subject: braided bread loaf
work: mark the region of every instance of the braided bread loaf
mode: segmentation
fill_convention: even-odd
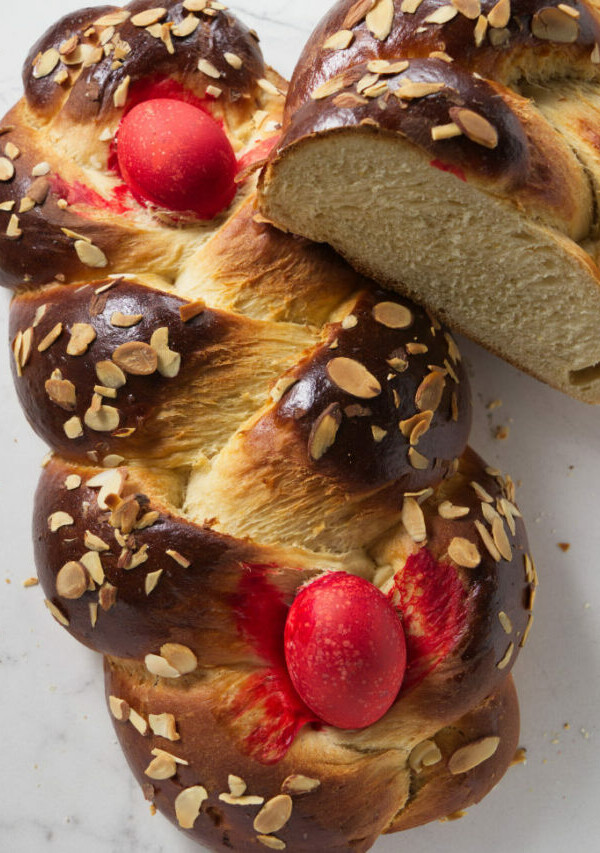
[[[367,850],[381,833],[409,828],[465,807],[483,797],[510,765],[518,739],[518,705],[510,671],[530,627],[536,578],[512,484],[466,447],[471,416],[468,382],[456,343],[433,316],[356,274],[329,250],[277,231],[255,214],[254,183],[244,169],[264,157],[277,135],[285,83],[263,64],[256,38],[217,3],[171,0],[159,9],[139,0],[125,9],[88,9],[63,19],[35,46],[25,65],[25,96],[4,121],[7,178],[0,185],[9,230],[1,237],[3,281],[16,289],[9,318],[15,383],[26,416],[54,452],[43,471],[34,506],[35,558],[49,611],[75,638],[105,656],[107,699],[123,750],[148,799],[192,837],[213,849]],[[373,722],[352,728],[328,724],[294,688],[286,665],[284,627],[300,591],[320,591],[349,579],[357,586],[359,654],[375,660],[386,639],[366,610],[367,597],[402,621],[407,662],[403,685]],[[209,220],[141,200],[119,172],[117,130],[138,104],[162,99],[193,105],[219,121],[241,165],[232,203]],[[365,694],[337,685],[346,710],[365,705]]]
[[[596,331],[600,315],[598,203],[600,164],[598,136],[600,61],[600,14],[594,2],[531,2],[492,0],[340,0],[317,27],[300,58],[290,86],[284,132],[261,183],[263,213],[281,227],[334,246],[361,271],[428,306],[453,327],[534,376],[580,400],[600,402],[600,345]]]

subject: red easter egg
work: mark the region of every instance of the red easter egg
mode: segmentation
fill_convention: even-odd
[[[381,718],[393,704],[402,683],[406,666],[406,649],[403,628],[397,612],[384,595],[373,585],[364,579],[342,572],[331,572],[302,588],[290,608],[286,623],[284,641],[287,666],[294,686],[306,705],[324,721],[341,729],[353,729],[366,727]]]
[[[141,102],[125,115],[119,128],[117,139],[117,158],[123,179],[135,197],[174,211],[195,213],[199,218],[210,219],[230,204],[237,189],[234,180],[237,169],[235,154],[224,132],[212,117],[195,106],[178,100],[160,98]]]

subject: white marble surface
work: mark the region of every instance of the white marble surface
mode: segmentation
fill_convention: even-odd
[[[409,847],[415,853],[436,850],[501,853],[558,853],[597,850],[600,833],[600,729],[600,523],[599,519],[600,411],[569,400],[519,373],[474,346],[465,345],[474,387],[475,420],[472,444],[490,461],[524,482],[518,493],[541,578],[534,632],[515,670],[522,704],[522,744],[527,748],[528,764],[513,768],[500,786],[461,821],[429,826],[378,841],[375,853],[387,853]],[[43,447],[30,430],[18,407],[9,374],[6,344],[0,358],[0,592],[0,719],[4,736],[0,806],[0,850],[15,853],[123,853],[190,853],[199,849],[159,816],[152,818],[119,750],[104,708],[101,663],[96,656],[76,644],[45,612],[40,588],[23,589],[23,580],[34,574],[30,536],[30,511]],[[259,30],[267,60],[288,75],[305,38],[328,4],[317,0],[238,0],[234,7],[245,21]],[[0,108],[8,107],[20,92],[20,66],[30,45],[56,17],[78,6],[77,0],[29,0],[25,3],[2,1],[3,44],[0,53]],[[504,442],[492,438],[495,425],[509,424],[511,436]],[[6,340],[7,294],[0,295],[2,337]],[[504,404],[490,414],[484,404],[499,398]],[[566,554],[556,546],[560,541],[572,543]]]

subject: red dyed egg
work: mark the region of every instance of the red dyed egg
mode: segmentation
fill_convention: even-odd
[[[197,107],[182,101],[161,98],[142,102],[133,108],[122,120],[117,137],[117,157],[123,180],[137,198],[174,211],[193,212],[201,219],[210,219],[230,204],[237,188],[234,181],[237,169],[234,152],[224,132],[212,117]]]
[[[306,705],[327,723],[343,729],[363,728],[379,720],[392,705],[401,686],[406,666],[406,649],[403,629],[397,613],[385,596],[367,580],[345,573],[336,572],[325,575],[301,589],[290,609],[285,628],[285,650],[287,666],[294,686]]]

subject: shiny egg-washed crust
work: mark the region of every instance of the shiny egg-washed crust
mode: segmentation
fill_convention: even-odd
[[[262,213],[281,228],[332,244],[361,272],[427,306],[451,326],[531,375],[579,399],[593,403],[600,401],[600,352],[595,331],[600,303],[599,240],[600,160],[598,136],[600,61],[600,13],[593,2],[556,3],[539,0],[341,0],[326,14],[309,39],[298,62],[288,92],[283,133],[260,179],[260,201]],[[297,170],[317,172],[297,194]],[[360,198],[370,210],[371,229],[364,229]],[[448,286],[442,293],[436,280],[447,271]],[[335,177],[329,184],[319,172],[319,163]],[[539,306],[545,304],[545,318],[538,317]],[[566,290],[554,285],[553,272]],[[412,177],[403,182],[403,169]]]
[[[35,47],[25,66],[26,96],[9,115],[4,141],[18,146],[14,178],[0,183],[1,203],[13,198],[12,238],[1,237],[4,283],[17,285],[9,316],[14,378],[26,417],[54,452],[44,466],[34,506],[35,558],[49,611],[80,642],[105,655],[109,703],[123,748],[146,795],[173,821],[213,848],[256,849],[257,843],[283,849],[258,807],[220,800],[230,774],[246,777],[249,796],[274,797],[287,777],[295,808],[280,832],[289,850],[366,850],[379,834],[430,820],[479,800],[507,769],[518,738],[518,709],[509,673],[529,630],[536,578],[511,485],[466,447],[470,421],[469,384],[455,341],[434,317],[398,295],[378,289],[329,250],[276,230],[255,213],[255,180],[245,174],[232,207],[207,224],[144,207],[128,195],[111,165],[111,140],[126,109],[140,97],[164,94],[199,100],[223,125],[245,170],[267,155],[282,115],[284,82],[262,64],[255,37],[221,8],[188,0],[201,23],[183,40],[170,31],[190,10],[170,1],[136,27],[130,15],[153,9],[151,2],[83,11],[62,20]],[[393,707],[379,722],[361,731],[345,732],[321,724],[295,694],[283,665],[281,628],[299,586],[332,569],[355,573],[372,581],[389,597],[403,619],[410,653],[407,679]],[[32,66],[48,70],[56,49],[75,34],[91,45],[113,44],[104,60],[86,48],[85,63],[56,66],[42,78],[32,78]],[[440,738],[423,765],[410,752],[430,737]],[[448,767],[463,746],[477,765]],[[193,70],[200,54],[221,76]],[[190,817],[189,801],[201,794],[206,785],[208,798]],[[84,118],[77,104],[95,90]],[[29,191],[37,204],[18,208]]]
[[[227,834],[236,849],[249,850],[248,825],[259,810],[253,805],[217,803],[217,794],[226,792],[228,774],[240,775],[248,785],[248,794],[273,797],[289,774],[299,774],[320,780],[318,796],[308,793],[281,835],[291,850],[328,849],[367,849],[380,832],[406,828],[467,806],[481,798],[499,779],[512,760],[518,736],[518,707],[512,682],[507,679],[528,626],[534,581],[527,567],[525,533],[518,516],[514,535],[507,534],[512,558],[495,561],[483,546],[475,524],[486,525],[481,498],[499,509],[508,487],[500,477],[485,472],[482,461],[469,449],[460,461],[459,471],[422,503],[428,540],[417,545],[403,527],[385,536],[373,549],[375,564],[391,564],[400,585],[408,556],[425,547],[435,560],[451,565],[464,590],[466,621],[459,626],[450,650],[439,661],[408,656],[416,680],[402,689],[392,709],[377,723],[362,731],[345,732],[327,727],[305,726],[274,764],[266,760],[272,709],[252,700],[256,681],[267,683],[278,674],[236,617],[250,608],[260,609],[269,589],[287,607],[299,586],[321,573],[326,561],[289,551],[263,547],[234,539],[189,522],[165,496],[163,484],[133,469],[102,473],[126,475],[120,497],[139,501],[139,520],[155,512],[154,522],[123,537],[111,522],[111,513],[98,507],[99,487],[85,484],[101,470],[71,465],[55,457],[45,468],[37,497],[34,526],[40,579],[54,613],[76,638],[107,655],[107,692],[115,700],[122,700],[148,723],[151,715],[173,715],[170,736],[144,737],[127,719],[116,724],[119,738],[139,781],[152,787],[155,804],[175,821],[174,798],[184,788],[201,784],[210,794],[194,827],[194,835],[205,844],[217,844],[218,832]],[[56,579],[63,564],[80,560],[86,552],[86,530],[108,546],[99,553],[104,578],[75,600],[57,594]],[[199,667],[181,679],[155,678],[144,666],[145,655],[158,653],[165,643],[178,643],[195,652]],[[501,738],[493,757],[468,772],[450,773],[447,762],[458,749],[494,736]],[[144,774],[157,747],[189,762],[163,784]],[[456,537],[471,541],[482,555],[476,568],[460,568],[447,553]],[[443,756],[431,767],[406,766],[414,747],[433,737]],[[440,517],[441,502],[469,508],[466,517],[451,520]],[[51,532],[48,520],[58,505],[74,522]],[[410,620],[407,606],[407,639],[419,642],[421,625]],[[258,748],[249,745],[257,727],[266,733]],[[246,582],[251,574],[261,585],[261,599]],[[127,569],[127,558],[142,552],[145,560]],[[145,579],[162,570],[157,582],[148,593]],[[385,807],[374,815],[371,802],[380,801],[385,789]],[[426,588],[432,581],[425,575],[408,579]],[[66,489],[67,477],[81,477],[79,488]],[[340,796],[339,785],[346,793],[332,813],[331,798]],[[364,779],[373,798],[364,795]]]

